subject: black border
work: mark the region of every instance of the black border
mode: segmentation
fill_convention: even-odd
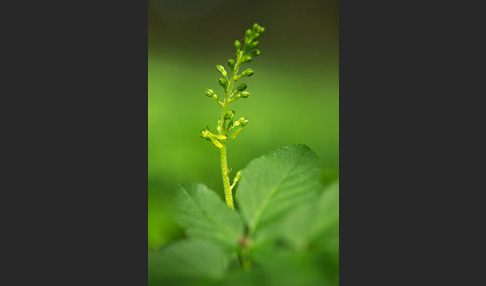
[[[479,238],[475,232],[480,222],[475,214],[483,200],[476,199],[470,194],[484,184],[477,168],[467,160],[478,158],[476,131],[485,129],[477,118],[483,105],[474,101],[474,95],[484,93],[477,76],[482,73],[471,69],[484,50],[484,45],[478,45],[480,29],[476,19],[481,19],[479,7],[463,6],[429,1],[403,2],[377,1],[340,1],[340,253],[340,285],[471,285],[483,280],[476,261],[468,258],[477,252]]]
[[[2,231],[7,239],[3,256],[10,266],[5,273],[9,281],[45,282],[54,285],[147,285],[147,279],[147,33],[147,1],[119,1],[31,2],[2,4],[3,20],[8,30],[3,37],[5,59],[3,67],[8,73],[4,80],[3,116],[9,127],[3,130],[2,139],[5,145],[4,166],[10,166],[2,179],[2,208],[10,222]]]
[[[4,275],[11,275],[15,281],[30,279],[71,285],[73,281],[83,284],[147,285],[147,1],[99,2],[60,2],[3,3],[7,31],[3,35],[5,61],[2,67],[10,73],[4,78],[3,120],[4,165],[8,167],[3,176],[2,201],[8,222],[4,226],[5,249],[4,258],[13,265]],[[472,114],[483,114],[473,103],[458,111],[460,84],[467,81],[468,92],[474,93],[474,84],[459,74],[467,69],[463,65],[448,66],[454,56],[464,55],[463,62],[474,62],[470,55],[477,44],[467,42],[467,30],[471,39],[481,39],[475,20],[481,18],[468,3],[468,12],[462,13],[461,7],[384,1],[340,1],[340,285],[426,285],[471,279],[470,262],[462,253],[475,252],[468,244],[471,236],[452,241],[453,229],[464,231],[460,223],[472,219],[463,217],[472,202],[463,203],[453,214],[447,206],[458,207],[456,200],[461,195],[446,197],[447,190],[456,190],[472,177],[460,168],[467,163],[440,159],[456,150],[466,150],[458,157],[473,157],[477,155],[468,150],[470,141],[454,140],[454,131],[436,128],[444,123],[457,129],[480,120],[464,121]],[[443,98],[453,95],[457,100],[444,102]],[[455,121],[446,120],[453,109]],[[481,124],[472,133],[483,130]],[[429,275],[425,281],[419,275]]]

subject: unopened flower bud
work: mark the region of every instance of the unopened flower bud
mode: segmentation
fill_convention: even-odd
[[[237,90],[238,91],[243,91],[247,88],[247,84],[243,83],[242,83],[238,85]]]
[[[237,40],[235,40],[234,45],[237,52],[239,52],[241,48],[241,43]]]
[[[228,63],[228,66],[232,69],[230,70],[234,70],[235,65],[235,61],[233,59],[229,59],[227,63]]]
[[[256,49],[250,52],[251,57],[252,56],[257,56],[261,53],[260,50]]]
[[[228,87],[227,86],[227,80],[224,78],[220,78],[219,81],[219,85],[223,87],[224,88]]]
[[[245,38],[248,38],[248,40],[251,36],[252,32],[249,28],[248,30],[246,30],[245,34]]]
[[[257,47],[259,43],[259,41],[255,41],[251,44],[251,48],[253,48],[253,49]]]
[[[239,170],[236,174],[234,180],[235,181],[237,181],[241,179],[241,170]]]
[[[247,63],[251,62],[252,58],[250,55],[245,55],[244,60],[243,58],[243,62]]]
[[[243,127],[247,125],[249,121],[244,117],[241,117],[238,121],[234,122],[233,127],[234,128],[239,126]]]
[[[246,69],[244,72],[243,71],[241,75],[244,76],[249,76],[253,75],[254,71],[251,69],[250,68]]]
[[[249,92],[245,91],[244,91],[240,93],[240,95],[242,98],[246,98],[251,94]]]
[[[205,92],[205,94],[209,97],[213,97],[215,94],[214,90],[210,89],[206,89]]]
[[[235,111],[234,110],[230,110],[226,112],[224,116],[224,119],[227,120],[232,120],[235,114]]]
[[[244,127],[248,124],[249,120],[243,117],[238,120],[240,123],[241,127]]]
[[[260,27],[257,23],[254,23],[253,28],[252,26],[253,32],[257,32]]]
[[[217,93],[216,95],[215,92],[211,89],[206,89],[205,93],[206,95],[207,96],[212,98],[217,101],[218,101]]]
[[[219,72],[225,77],[227,77],[227,73],[223,66],[221,65],[217,65],[216,67]]]
[[[251,50],[251,44],[250,39],[245,39],[245,41],[243,49],[245,52],[249,50],[250,48]]]

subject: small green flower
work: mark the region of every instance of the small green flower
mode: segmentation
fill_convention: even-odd
[[[244,91],[240,93],[240,96],[243,98],[249,98],[247,97],[251,94],[249,92],[245,91]]]
[[[255,49],[249,53],[251,54],[249,55],[253,56],[257,56],[261,53],[260,50],[256,49]]]
[[[234,110],[230,110],[226,112],[224,116],[224,119],[227,120],[232,120],[235,114],[235,111]]]
[[[229,100],[231,101],[228,102],[231,102],[237,100],[241,98],[249,98],[247,97],[251,94],[250,93],[246,91],[243,91],[235,95],[235,97]]]
[[[251,62],[252,58],[250,55],[245,55],[243,61],[244,63],[248,63]]]
[[[217,65],[216,67],[219,72],[226,78],[227,78],[227,73],[223,66],[221,65]]]
[[[239,84],[237,88],[237,91],[243,91],[247,88],[247,84],[243,83],[241,84]]]
[[[228,83],[226,79],[224,78],[220,78],[219,81],[219,85],[223,87],[224,88],[226,88]]]
[[[239,52],[241,48],[241,43],[237,40],[235,40],[234,45],[237,53],[238,52]]]
[[[249,76],[253,75],[254,71],[251,69],[250,68],[246,69],[243,73],[242,71],[241,76]]]
[[[234,71],[235,63],[236,62],[232,59],[229,59],[227,63],[228,63],[228,65],[231,69],[231,71]]]
[[[249,28],[248,30],[246,30],[245,35],[245,39],[248,38],[249,40],[252,34],[252,32]]]
[[[240,127],[238,126],[244,127],[248,124],[249,120],[244,117],[241,117],[238,121],[234,122],[232,128],[233,128]]]
[[[200,136],[205,139],[212,142],[216,147],[221,148],[224,146],[217,140],[226,140],[227,138],[227,137],[222,135],[214,134],[209,131],[209,128],[205,128],[207,129],[202,129],[200,133]]]
[[[206,89],[205,92],[205,94],[209,97],[213,97],[215,94],[214,90],[210,89]]]
[[[243,117],[239,119],[238,122],[240,122],[241,127],[244,127],[248,124],[249,120]]]
[[[219,102],[217,94],[215,94],[214,90],[210,89],[206,89],[205,92],[206,96],[210,97]]]

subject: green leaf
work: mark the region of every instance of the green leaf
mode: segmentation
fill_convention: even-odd
[[[218,243],[228,248],[236,248],[240,239],[243,235],[244,227],[241,218],[238,213],[232,210],[211,190],[204,185],[190,182],[187,182],[180,185],[177,191],[176,198],[174,204],[174,218],[177,223],[186,228],[186,234],[191,237],[207,239]]]
[[[202,278],[219,279],[223,277],[228,265],[228,259],[221,247],[211,241],[189,239],[176,242],[165,247],[160,254],[154,253],[149,253],[148,258],[148,274],[150,282],[159,281],[180,281],[180,279],[198,279]]]
[[[322,234],[319,235],[313,242],[317,248],[326,253],[329,260],[333,262],[334,266],[335,264],[338,269],[339,261],[339,223],[336,223]]]
[[[207,286],[263,286],[267,285],[266,280],[265,274],[260,267],[253,267],[249,269],[243,270],[238,266],[234,270],[228,271],[223,279],[215,281]]]
[[[258,263],[264,269],[268,282],[264,285],[273,286],[293,286],[297,285],[314,286],[326,285],[327,286],[337,286],[338,284],[331,280],[332,277],[330,272],[324,267],[328,265],[323,264],[320,260],[321,253],[309,252],[298,252],[275,246],[267,249],[265,255],[261,257]]]
[[[250,162],[246,168],[242,171],[242,177],[239,183],[237,203],[252,233],[259,229],[278,221],[289,211],[295,207],[313,198],[321,187],[319,180],[320,174],[318,167],[317,155],[308,147],[304,145],[290,145],[276,150]]]
[[[302,248],[309,244],[309,243],[328,230],[339,223],[339,182],[336,182],[325,188],[316,201],[313,201],[303,205],[290,212],[283,225],[284,236],[289,241],[297,248]]]
[[[318,202],[318,211],[316,217],[315,215],[316,222],[313,235],[315,236],[320,234],[326,231],[335,224],[339,222],[339,182],[336,182],[325,189],[321,194],[320,198]]]

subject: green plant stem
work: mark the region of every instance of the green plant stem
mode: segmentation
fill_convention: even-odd
[[[244,270],[249,268],[248,267],[252,264],[251,263],[250,261],[246,261],[246,259],[243,253],[243,251],[244,250],[241,249],[237,250],[237,254],[240,265]]]
[[[230,186],[229,178],[228,173],[227,161],[226,146],[226,142],[221,144],[224,146],[220,148],[221,166],[222,176],[224,188],[225,198],[227,205],[232,209],[234,209],[233,199],[232,196],[232,192]]]
[[[232,209],[234,209],[233,199],[232,192],[230,185],[229,173],[227,159],[227,140],[225,140],[220,143],[224,146],[220,148],[221,168],[223,184],[224,188],[225,198],[227,205]],[[228,109],[229,102],[230,98],[239,68],[243,54],[241,50],[238,54],[237,59],[233,73],[225,92],[225,98],[222,109],[220,125],[220,130],[219,134],[222,135],[227,136],[228,132],[225,122],[224,117]]]

